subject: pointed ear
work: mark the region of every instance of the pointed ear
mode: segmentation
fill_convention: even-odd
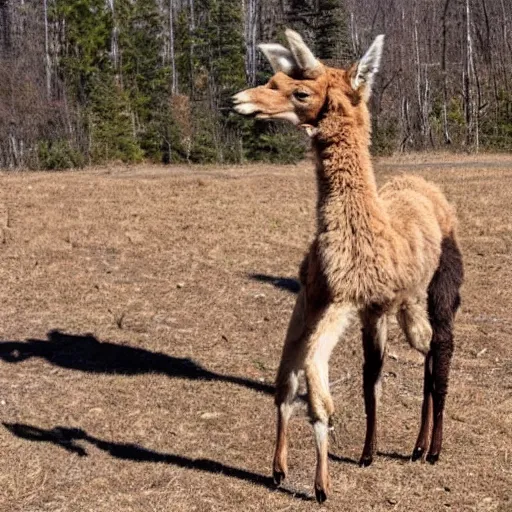
[[[384,35],[378,35],[368,50],[358,63],[356,67],[351,74],[351,86],[356,91],[365,86],[367,98],[369,98],[374,78],[379,69],[383,49],[384,39]]]
[[[259,44],[258,46],[268,60],[272,68],[275,73],[280,72],[290,75],[299,68],[290,50],[279,44]]]
[[[292,53],[300,69],[304,72],[312,77],[322,73],[322,65],[304,42],[301,36],[296,32],[290,29],[286,29],[285,34],[289,44]]]

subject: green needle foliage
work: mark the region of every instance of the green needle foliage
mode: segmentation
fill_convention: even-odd
[[[288,130],[247,120],[232,114],[230,97],[246,86],[244,24],[243,3],[238,0],[196,0],[193,13],[190,3],[178,10],[166,11],[158,0],[114,0],[109,3],[104,0],[55,0],[50,13],[52,26],[63,32],[64,45],[59,51],[58,69],[65,88],[65,94],[74,101],[77,132],[83,136],[68,144],[41,141],[39,161],[43,167],[65,167],[75,162],[100,163],[112,160],[135,162],[145,159],[166,162],[180,161],[197,162],[240,162],[253,159],[293,161],[303,155],[303,141]],[[174,75],[179,90],[170,90]],[[172,17],[173,40],[169,38]],[[173,52],[172,63],[170,48],[171,43]]]

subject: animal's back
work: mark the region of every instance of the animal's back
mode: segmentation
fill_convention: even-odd
[[[450,204],[441,190],[438,186],[418,176],[408,175],[404,174],[387,182],[379,191],[379,195],[382,200],[389,203],[399,202],[402,200],[408,200],[414,202],[420,196],[428,202],[431,211],[435,217],[444,238],[453,235],[456,228],[456,219],[454,207]]]

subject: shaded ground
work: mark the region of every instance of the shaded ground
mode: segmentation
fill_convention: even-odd
[[[3,306],[0,327],[0,511],[37,512],[316,510],[312,497],[314,450],[311,430],[301,409],[292,424],[289,482],[276,492],[269,477],[274,435],[273,380],[297,287],[296,271],[314,227],[315,187],[311,163],[296,166],[177,169],[158,167],[112,168],[74,172],[0,175],[0,302]],[[356,326],[333,355],[331,381],[338,414],[337,441],[331,448],[332,496],[323,509],[367,511],[512,510],[512,216],[512,159],[505,156],[462,157],[428,155],[380,160],[376,167],[379,182],[407,169],[440,182],[458,209],[467,276],[456,333],[457,347],[447,408],[445,450],[437,466],[408,462],[417,432],[421,402],[422,358],[407,347],[395,326],[391,329],[380,417],[380,455],[372,467],[361,470],[355,463],[363,446],[364,418],[361,385],[361,348]]]

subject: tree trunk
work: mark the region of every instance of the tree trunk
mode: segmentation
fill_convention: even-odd
[[[174,95],[178,93],[178,78],[176,65],[175,52],[174,25],[174,11],[173,0],[169,0],[169,51],[171,70],[172,76],[171,89],[171,93]]]
[[[243,0],[244,14],[244,29],[246,48],[245,64],[247,80],[250,86],[254,86],[256,82],[256,64],[257,62],[256,49],[257,29],[259,25],[259,4],[258,0]]]

